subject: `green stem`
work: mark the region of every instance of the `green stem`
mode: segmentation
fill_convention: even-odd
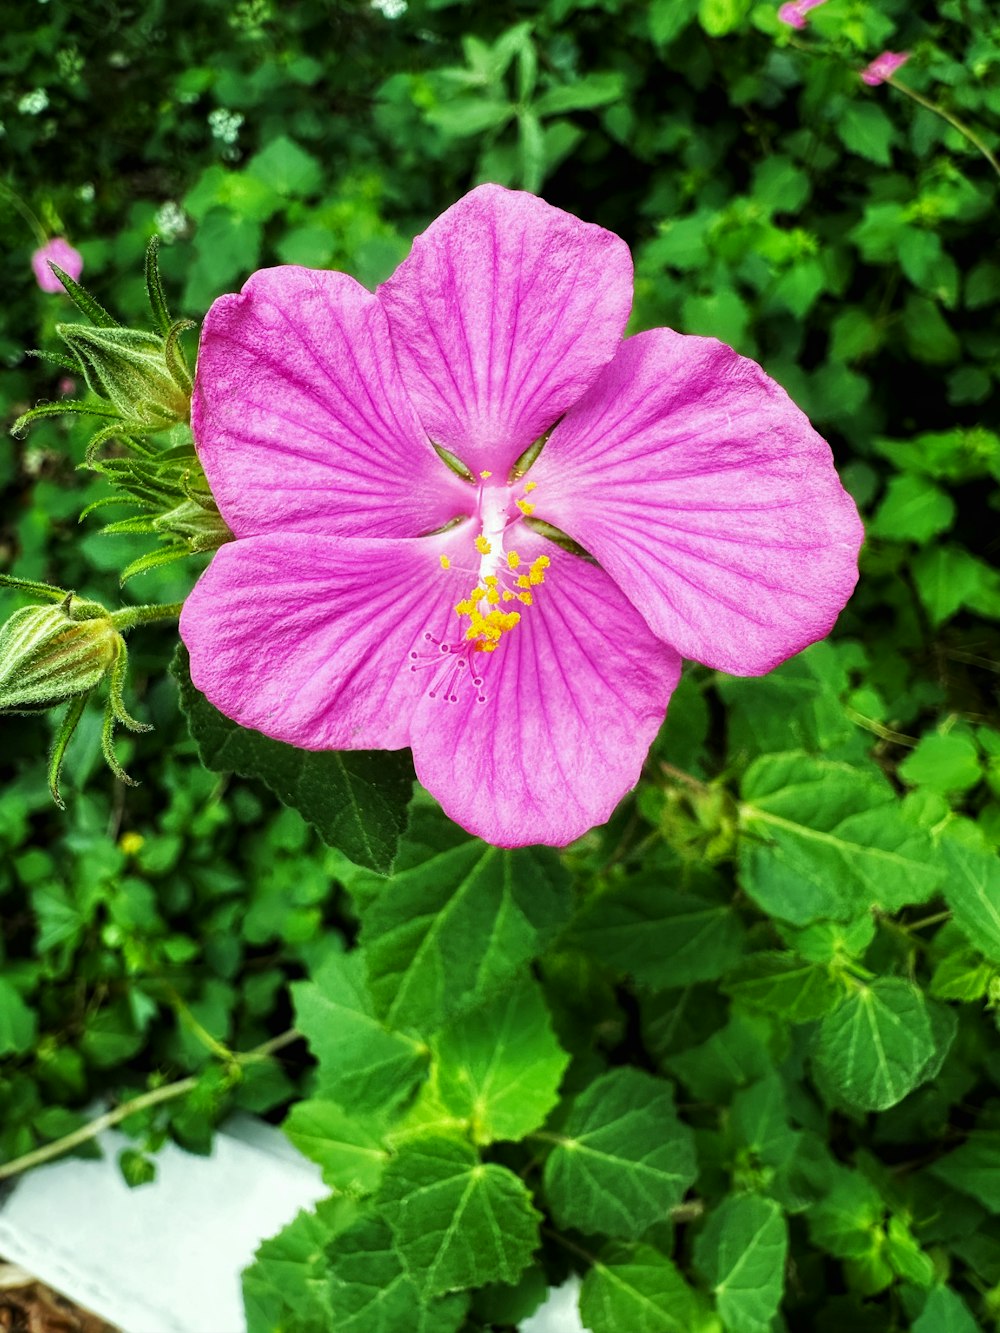
[[[73,1132],[8,1162],[0,1165],[0,1182],[62,1155],[91,1141],[107,1129],[111,1128],[133,1115],[185,1095],[197,1088],[198,1080],[197,1076],[190,1076],[139,1095],[104,1113]],[[232,1053],[232,1059],[237,1063],[255,1062],[265,1058],[300,1038],[301,1034],[296,1029],[290,1029],[246,1053]]]
[[[42,247],[47,243],[48,237],[44,229],[38,219],[14,190],[2,181],[0,181],[0,194],[7,199],[21,215],[35,235]]]
[[[112,613],[110,617],[112,625],[121,632],[125,632],[137,626],[176,619],[180,614],[183,602],[169,604],[153,604],[124,608]]]
[[[943,107],[927,98],[909,86],[900,82],[894,77],[890,76],[887,80],[892,86],[922,106],[946,121],[979,150],[990,164],[996,174],[1000,177],[1000,162],[979,136],[968,126]]]

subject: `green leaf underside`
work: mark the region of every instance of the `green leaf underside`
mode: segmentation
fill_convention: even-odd
[[[746,892],[766,911],[800,926],[822,918],[849,920],[875,905],[890,911],[929,899],[941,883],[944,871],[930,835],[908,822],[895,803],[891,786],[875,772],[795,753],[765,757],[753,763],[744,780],[741,812],[740,877]]]
[[[298,810],[328,844],[335,847],[358,864],[386,875],[392,868],[398,842],[407,824],[407,808],[412,788],[412,765],[408,752],[307,752],[240,727],[217,711],[191,684],[187,652],[180,646],[171,667],[180,687],[181,705],[203,764],[215,772],[232,772],[261,781],[285,803]]]
[[[641,983],[656,987],[677,987],[721,977],[741,957],[745,932],[732,907],[695,894],[664,889],[661,879],[629,881],[589,901],[573,924],[569,942],[593,953],[614,970],[628,973]]]
[[[469,1121],[474,1139],[483,1144],[499,1139],[518,1140],[539,1127],[558,1100],[558,1087],[570,1058],[556,1040],[540,986],[528,977],[520,986],[459,1017],[443,1030],[434,1045],[441,1101],[454,1114]]]
[[[377,1201],[394,1234],[397,1247],[412,1278],[426,1297],[494,1282],[514,1283],[528,1265],[539,1242],[538,1225],[541,1218],[532,1205],[530,1191],[516,1175],[500,1165],[480,1163],[473,1147],[458,1140],[430,1136],[407,1143],[387,1167]]]
[[[468,1303],[466,1295],[449,1295],[425,1300],[413,1278],[409,1275],[393,1242],[392,1232],[386,1222],[378,1216],[366,1216],[337,1237],[331,1252],[329,1299],[336,1333],[414,1333],[456,1333],[464,1319]]]
[[[410,1094],[426,1064],[426,1050],[411,1038],[388,1030],[376,1016],[365,982],[362,959],[357,953],[332,956],[316,973],[313,981],[296,983],[291,987],[297,1026],[304,1035],[319,1063],[318,1094],[337,1102],[346,1112],[360,1114],[394,1109]]]
[[[591,1333],[690,1333],[713,1333],[719,1326],[705,1299],[688,1285],[672,1262],[650,1245],[639,1244],[632,1246],[610,1246],[584,1277],[579,1303],[582,1320]]]
[[[902,1100],[924,1077],[926,1067],[936,1053],[929,1014],[923,996],[911,983],[899,978],[880,978],[867,986],[861,986],[836,1010],[824,1019],[818,1035],[815,1057],[818,1066],[840,1098],[860,1110],[884,1110]]]
[[[696,1243],[696,1262],[712,1287],[719,1314],[729,1333],[766,1333],[781,1301],[788,1244],[787,1225],[780,1208],[774,1201],[754,1195],[734,1195],[728,1197],[710,1217]]]
[[[577,1097],[557,1143],[546,1161],[544,1175],[545,1193],[557,1222],[576,1229],[623,1239],[639,1238],[653,1223],[664,1220],[683,1197],[697,1174],[691,1131],[675,1117],[672,1085],[634,1068],[619,1068],[602,1075]]]
[[[412,829],[403,843],[394,876],[363,909],[361,938],[376,1008],[391,1025],[401,1022],[431,1032],[452,1014],[496,992],[526,964],[539,955],[569,914],[569,879],[554,853],[544,848],[504,851],[488,846],[448,824],[437,812],[417,811]]]

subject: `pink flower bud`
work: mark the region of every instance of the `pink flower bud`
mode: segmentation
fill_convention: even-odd
[[[872,87],[880,85],[891,78],[894,73],[910,58],[910,53],[894,53],[890,51],[884,51],[871,62],[860,74],[862,81]]]
[[[54,238],[33,253],[31,261],[32,268],[39,287],[45,292],[56,293],[63,291],[62,285],[49,266],[50,261],[62,269],[75,281],[79,279],[83,269],[83,259],[79,252],[63,238]]]
[[[790,0],[780,6],[778,13],[778,17],[781,22],[800,30],[806,27],[806,14],[811,10],[826,2],[826,0]]]

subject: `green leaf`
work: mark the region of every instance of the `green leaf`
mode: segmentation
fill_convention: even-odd
[[[929,1169],[932,1175],[954,1188],[976,1199],[994,1214],[1000,1213],[1000,1131],[974,1131],[962,1146],[933,1163]]]
[[[697,16],[700,0],[652,0],[648,12],[650,36],[654,44],[661,47],[669,45]]]
[[[500,128],[513,118],[516,109],[508,100],[471,96],[457,96],[435,107],[427,113],[427,119],[449,137],[455,138],[482,133]]]
[[[245,168],[247,174],[263,183],[277,193],[284,196],[303,197],[317,193],[323,185],[324,171],[318,160],[288,137],[280,135],[270,140],[266,147],[252,157]]]
[[[541,1218],[532,1205],[530,1192],[515,1174],[499,1164],[481,1164],[473,1147],[461,1141],[438,1137],[428,1137],[405,1144],[386,1169],[378,1199],[380,1209],[392,1228],[397,1247],[409,1272],[425,1297],[493,1282],[515,1283],[539,1244],[538,1225]]]
[[[324,840],[359,864],[385,874],[391,870],[399,839],[405,827],[412,782],[412,767],[406,752],[307,752],[242,728],[219,713],[192,685],[186,651],[180,646],[171,667],[179,685],[181,706],[202,762],[214,772],[232,772],[264,782],[284,803],[296,809],[319,833]]]
[[[937,1287],[930,1294],[923,1310],[912,1326],[912,1333],[980,1333],[979,1327],[962,1298],[948,1287]]]
[[[319,1333],[330,1326],[330,1314],[323,1283],[327,1268],[326,1247],[337,1230],[347,1227],[353,1219],[355,1205],[347,1200],[332,1200],[318,1205],[316,1212],[301,1212],[275,1236],[263,1242],[257,1250],[253,1264],[244,1271],[242,1281],[248,1333]]]
[[[964,607],[980,609],[977,605],[985,597],[995,596],[1000,577],[996,571],[961,547],[951,546],[934,546],[918,553],[912,564],[912,572],[919,596],[934,626],[939,626]],[[986,613],[991,613],[987,605],[980,608]]]
[[[854,101],[845,105],[835,121],[836,132],[847,149],[880,165],[887,166],[891,163],[890,147],[895,136],[894,123],[881,107],[871,101]]]
[[[544,1167],[545,1196],[559,1225],[625,1239],[637,1238],[678,1204],[697,1175],[692,1133],[676,1116],[671,1085],[635,1068],[617,1068],[599,1077],[577,1097]]]
[[[438,1067],[439,1094],[444,1105],[457,1116],[468,1120],[474,1142],[485,1144],[498,1139],[519,1140],[540,1126],[558,1100],[559,1084],[570,1058],[556,1040],[540,987],[529,977],[519,986],[456,1019],[443,1030],[431,1045]]]
[[[880,1250],[884,1237],[883,1227],[887,1208],[875,1186],[857,1171],[844,1171],[823,1198],[809,1208],[807,1218],[810,1234],[814,1244],[839,1259],[861,1259],[872,1252]]]
[[[926,1004],[920,991],[907,980],[891,978],[878,978],[869,985],[862,985],[836,1010],[823,1020],[818,1036],[814,1059],[840,1099],[859,1110],[883,1110],[898,1103],[923,1079],[925,1068],[935,1055],[935,1045]]]
[[[463,1323],[469,1299],[458,1294],[424,1300],[417,1284],[408,1273],[394,1244],[391,1229],[381,1217],[362,1217],[350,1228],[339,1235],[331,1248],[328,1295],[332,1314],[330,1328],[342,1333],[408,1333],[455,1333]]]
[[[858,735],[858,729],[847,715],[841,699],[850,687],[849,677],[836,646],[824,642],[813,645],[761,678],[719,677],[717,687],[728,709],[727,725],[728,753],[735,758],[796,749],[827,753]]]
[[[568,943],[588,951],[614,971],[630,974],[640,983],[656,987],[677,987],[721,977],[742,957],[745,930],[730,902],[719,902],[696,894],[663,888],[661,876],[651,877],[635,876],[588,900],[570,929]]]
[[[818,1020],[835,1008],[843,996],[843,987],[828,968],[802,959],[791,953],[760,951],[751,955],[744,964],[733,971],[722,983],[723,990],[750,1007],[778,1015],[793,1024]]]
[[[982,769],[976,744],[969,735],[959,732],[950,732],[946,734],[930,733],[924,736],[898,768],[899,776],[907,783],[918,785],[943,794],[968,791],[982,780]]]
[[[695,1263],[712,1288],[720,1317],[729,1333],[766,1333],[781,1301],[788,1244],[787,1224],[780,1208],[771,1200],[749,1194],[730,1196],[711,1214],[695,1245]]]
[[[882,503],[868,527],[869,535],[897,541],[912,541],[922,545],[951,526],[955,515],[955,505],[951,498],[930,481],[918,475],[908,473],[891,479]]]
[[[764,756],[753,764],[743,779],[739,855],[740,877],[744,888],[764,911],[800,925],[823,918],[848,921],[877,905],[893,912],[906,904],[926,902],[940,884],[944,871],[928,833],[907,822],[887,781],[876,772],[794,753]]]
[[[348,1112],[362,1113],[394,1109],[411,1091],[421,1075],[426,1061],[426,1050],[412,1038],[388,1030],[377,1018],[365,981],[361,956],[357,953],[330,956],[318,970],[313,981],[294,983],[291,988],[297,1027],[303,1033],[319,1063],[318,1093],[339,1103]]]
[[[699,20],[704,31],[711,37],[721,37],[735,29],[746,17],[751,7],[751,0],[699,0]]]
[[[21,1054],[31,1049],[37,1036],[37,1018],[35,1013],[24,1001],[11,982],[0,976],[0,1057]]]
[[[378,1123],[370,1114],[363,1118],[350,1116],[336,1102],[320,1099],[308,1099],[294,1104],[283,1126],[284,1133],[300,1152],[323,1168],[323,1180],[334,1189],[348,1195],[367,1195],[377,1189],[388,1154],[384,1146]]]
[[[650,1245],[608,1245],[585,1276],[579,1298],[580,1314],[585,1327],[593,1333],[667,1333],[718,1333],[720,1325],[704,1298],[689,1286],[671,1261]]]
[[[573,83],[553,88],[542,94],[533,104],[534,113],[540,117],[564,114],[573,111],[592,109],[618,101],[622,96],[625,84],[624,75],[618,72],[592,72]]]
[[[415,811],[413,827],[402,844],[395,874],[385,885],[360,877],[353,888],[377,887],[378,895],[363,908],[361,937],[377,1009],[391,1025],[405,1024],[430,1033],[454,1013],[497,992],[545,947],[565,921],[570,907],[568,876],[554,853],[542,847],[506,852],[471,838],[435,811]]]
[[[944,885],[944,894],[956,924],[974,946],[993,963],[1000,964],[1000,860],[996,855],[965,846],[948,839],[942,842],[942,849],[949,872]]]
[[[937,964],[930,983],[930,994],[940,999],[973,1002],[986,996],[997,969],[983,960],[979,953],[970,949],[961,949],[945,955]]]

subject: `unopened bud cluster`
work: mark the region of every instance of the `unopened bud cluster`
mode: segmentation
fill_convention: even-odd
[[[105,678],[124,649],[124,642],[105,609],[95,603],[79,600],[70,594],[57,606],[30,606],[15,612],[0,629],[0,711],[31,711],[56,706],[78,695],[89,692]]]

